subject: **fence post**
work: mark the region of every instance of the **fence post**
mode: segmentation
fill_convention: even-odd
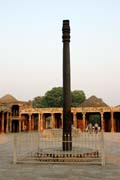
[[[14,134],[13,137],[13,164],[16,164],[16,134]]]
[[[104,135],[102,130],[101,135],[101,162],[102,166],[105,166],[105,160],[104,147]]]

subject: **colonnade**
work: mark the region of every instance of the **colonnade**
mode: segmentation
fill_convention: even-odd
[[[0,131],[1,133],[6,132],[4,133],[12,132],[31,131],[35,130],[40,131],[42,131],[47,128],[52,128],[50,129],[57,128],[62,128],[63,122],[63,118],[62,109],[61,107],[61,111],[58,111],[51,108],[46,112],[45,113],[44,109],[43,107],[43,111],[33,111],[33,108],[31,112],[29,111],[21,111],[17,117],[12,116],[12,113],[8,112],[0,112]],[[75,109],[71,111],[71,115],[74,129],[75,128],[80,128],[82,131],[85,130],[89,122],[89,117],[90,115],[95,113],[100,115],[100,129],[106,132],[120,132],[120,110],[119,112],[115,112],[111,107],[110,111],[85,111],[77,111],[77,108],[73,108]]]
[[[10,117],[10,113],[8,112],[1,111],[0,114],[0,132],[2,133],[6,132],[7,134],[9,131],[9,125]]]

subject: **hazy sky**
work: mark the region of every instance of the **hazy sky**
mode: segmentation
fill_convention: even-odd
[[[107,103],[112,106],[120,104],[120,81],[119,83],[120,72],[120,0],[51,0],[0,0],[0,97],[9,93],[21,100],[28,100],[40,95],[44,95],[45,92],[53,87],[62,86],[62,28],[62,23],[63,19],[69,19],[71,28],[71,41],[70,45],[71,51],[71,89],[73,90],[77,89],[85,91],[87,97],[95,95],[99,98],[101,98]]]

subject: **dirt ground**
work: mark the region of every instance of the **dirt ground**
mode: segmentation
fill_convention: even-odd
[[[52,164],[44,164],[46,165],[38,164],[18,164],[14,165],[12,162],[12,134],[0,134],[0,180],[52,180],[109,180],[120,180],[120,133],[104,133],[105,154],[105,158],[106,164],[103,168],[101,165],[78,165],[72,164],[68,165],[60,164],[62,165]]]

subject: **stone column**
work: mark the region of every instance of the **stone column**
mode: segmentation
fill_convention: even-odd
[[[39,112],[38,117],[38,131],[40,131],[40,124],[41,118],[40,120],[41,116]]]
[[[29,114],[29,131],[31,131],[31,114]]]
[[[104,119],[104,113],[102,112],[100,112],[101,116],[101,129],[104,133],[105,130]]]
[[[73,125],[76,129],[77,127],[77,123],[76,112],[73,112]]]
[[[2,112],[2,127],[1,132],[4,133],[4,112]]]
[[[9,118],[9,131],[11,134],[12,130],[12,115],[10,111]]]
[[[51,127],[54,128],[55,128],[55,117],[53,112],[51,115]]]
[[[61,122],[62,124],[61,123],[61,128],[63,128],[63,113],[61,113]]]
[[[41,112],[40,121],[40,131],[43,131],[44,127],[44,123],[42,122],[44,122],[43,118],[43,114]]]
[[[114,132],[114,115],[113,117],[114,114],[112,109],[111,112],[111,132]]]
[[[82,113],[83,121],[83,132],[86,128],[86,113]]]
[[[6,119],[6,133],[8,133],[8,126],[9,122],[8,124],[9,120],[9,112],[7,112]]]
[[[10,132],[12,132],[12,119],[10,119]]]
[[[19,120],[19,132],[21,132],[21,120]]]

